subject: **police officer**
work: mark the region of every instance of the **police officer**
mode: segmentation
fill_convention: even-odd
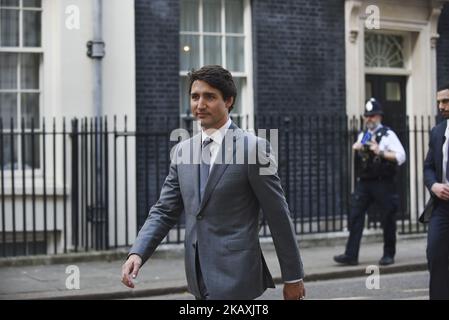
[[[384,245],[383,255],[379,262],[380,265],[388,265],[394,263],[396,240],[396,222],[395,215],[397,208],[395,197],[394,177],[398,166],[402,165],[406,159],[405,151],[396,134],[389,128],[381,124],[383,113],[380,103],[373,97],[366,102],[364,116],[365,130],[359,134],[358,138],[353,147],[356,153],[356,167],[357,181],[354,194],[353,194],[348,228],[350,233],[344,254],[333,256],[336,262],[347,265],[358,265],[358,255],[364,226],[365,214],[370,205],[375,202],[382,208],[382,221]]]

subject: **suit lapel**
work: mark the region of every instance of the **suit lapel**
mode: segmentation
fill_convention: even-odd
[[[437,150],[438,154],[436,158],[437,160],[437,175],[440,180],[438,181],[442,181],[442,167],[443,155],[442,151],[445,140],[446,140],[445,135],[447,124],[447,120],[445,120],[445,125],[440,126],[440,130],[437,134],[437,144],[436,144],[438,148]]]
[[[239,128],[232,122],[229,128],[218,152],[216,163],[219,157],[223,158],[224,154],[224,159],[221,163],[217,163],[213,165],[205,188],[204,195],[199,207],[197,214],[199,214],[204,207],[211,195],[217,184],[220,180],[226,169],[231,162],[232,164],[236,153],[235,142],[243,135],[243,131]],[[198,186],[199,184],[199,170],[198,172]]]

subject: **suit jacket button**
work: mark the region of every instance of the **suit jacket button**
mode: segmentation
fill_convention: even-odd
[[[199,220],[200,220],[204,217],[202,215],[198,215],[197,218]]]

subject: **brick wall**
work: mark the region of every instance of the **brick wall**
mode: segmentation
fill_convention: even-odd
[[[335,115],[344,115],[346,110],[345,101],[345,83],[344,0],[288,0],[284,1],[262,0],[254,0],[252,4],[255,110],[256,114],[263,117],[270,113],[276,114],[272,124],[262,124],[281,129],[280,138],[285,136],[285,125],[281,124],[284,116],[290,117],[291,124],[299,138],[294,140],[295,133],[290,132],[291,138],[287,143],[284,137],[280,147],[280,172],[284,189],[289,192],[289,204],[293,214],[311,213],[314,217],[322,215],[346,213],[346,193],[341,188],[331,191],[329,181],[333,181],[334,185],[340,186],[347,175],[346,170],[339,170],[346,167],[344,158],[334,158],[332,137],[338,136],[336,131],[333,135],[329,134],[329,125],[335,122]],[[320,131],[315,127],[310,127],[307,120],[303,126],[299,118],[292,118],[300,114],[316,114],[333,115],[325,121],[320,122]],[[339,150],[346,150],[346,144],[340,139],[335,147]],[[287,173],[286,167],[287,153],[290,161]],[[324,127],[328,133],[324,135]],[[312,118],[314,126],[316,119]]]
[[[135,0],[135,26],[136,48],[136,124],[138,132],[169,132],[174,128],[178,127],[177,117],[179,110],[179,0]],[[153,137],[139,137],[136,142],[137,190],[137,207],[138,225],[142,224],[148,213],[149,208],[157,200],[159,191],[168,169],[167,156],[167,136],[157,140]],[[165,116],[171,116],[170,122]]]
[[[440,36],[437,43],[437,76],[438,86],[442,85],[449,82],[449,4],[446,3],[440,16],[438,27],[438,32]]]
[[[303,112],[312,113],[328,111],[345,113],[345,77],[344,0],[288,0],[284,1],[258,0],[252,2],[254,68],[255,98],[255,107],[257,113],[278,112],[293,114]]]

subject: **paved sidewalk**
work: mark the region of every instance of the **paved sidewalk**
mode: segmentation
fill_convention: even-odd
[[[0,297],[0,299],[111,299],[137,297],[185,292],[186,286],[182,246],[159,250],[142,268],[136,280],[136,289],[130,289],[121,284],[120,275],[123,259],[109,261],[105,259],[100,261],[69,262],[53,264],[7,266],[0,263]],[[365,272],[368,265],[377,265],[378,261],[382,254],[382,245],[378,236],[371,240],[364,237],[361,248],[358,266],[341,266],[334,263],[332,257],[343,252],[345,235],[336,240],[330,238],[324,241],[306,241],[300,242],[301,252],[306,274],[305,282],[311,281],[361,276],[368,276]],[[381,274],[399,272],[426,270],[426,259],[425,255],[426,241],[425,235],[415,236],[398,236],[396,264],[379,269]],[[280,282],[280,269],[272,243],[262,243],[263,252],[270,270],[276,282]],[[76,265],[80,271],[80,290],[67,290],[66,285],[66,279],[71,274],[66,274],[66,268],[70,265]],[[126,253],[120,252],[115,255],[124,258]]]

